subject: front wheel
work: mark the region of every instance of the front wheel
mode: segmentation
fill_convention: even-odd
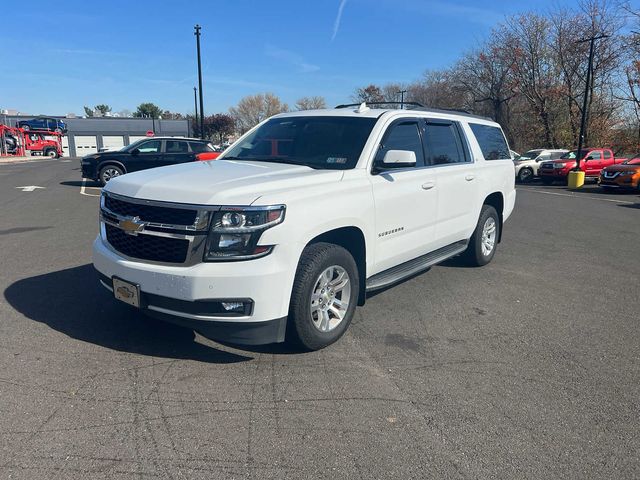
[[[51,158],[58,158],[58,154],[56,150],[54,149],[48,149],[45,151],[45,155]]]
[[[121,175],[124,173],[121,168],[113,165],[109,165],[102,168],[99,173],[99,180],[103,187],[106,183],[112,179]]]
[[[24,125],[21,127],[26,133],[26,131],[30,131],[30,126],[28,125]]]
[[[532,169],[528,167],[526,167],[521,169],[518,173],[518,181],[522,183],[526,183],[531,181],[532,180],[534,175]]]
[[[489,263],[495,254],[500,232],[500,223],[498,214],[494,207],[489,205],[483,205],[479,219],[475,230],[469,242],[467,249],[464,254],[466,257],[467,263],[473,266],[483,266]]]
[[[353,318],[359,295],[359,275],[357,266],[351,254],[345,249],[337,245],[326,243],[317,243],[306,247],[302,254],[296,273],[289,311],[289,331],[295,341],[303,347],[310,350],[318,350],[335,342],[343,335]]]

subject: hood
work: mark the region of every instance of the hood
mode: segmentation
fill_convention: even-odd
[[[344,172],[337,170],[315,170],[309,167],[276,163],[222,160],[192,162],[130,173],[111,180],[104,189],[113,193],[143,199],[209,205],[250,205],[263,195],[280,190],[301,189],[341,180]]]
[[[612,165],[607,167],[602,170],[605,171],[610,172],[631,171],[640,171],[640,164],[626,165],[622,164],[618,164],[616,165]]]

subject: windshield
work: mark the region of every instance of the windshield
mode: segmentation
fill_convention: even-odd
[[[574,160],[576,159],[577,150],[572,150],[562,155],[559,159]],[[581,158],[588,152],[583,150],[582,152],[583,154],[581,157]]]
[[[354,168],[359,158],[365,143],[377,119],[373,118],[339,117],[324,116],[302,117],[273,118],[246,137],[237,145],[225,153],[221,160],[246,160],[293,164],[319,169],[332,169],[341,170]]]
[[[539,156],[542,151],[543,150],[531,150],[522,154],[520,157],[521,160],[525,160],[534,159]]]
[[[142,143],[143,142],[149,140],[149,138],[145,138],[134,142],[126,146],[119,150],[119,151],[124,152],[128,152],[132,150]]]

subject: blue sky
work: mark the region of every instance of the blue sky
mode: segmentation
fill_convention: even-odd
[[[36,0],[24,8],[4,9],[4,16],[11,12],[12,22],[4,22],[0,31],[0,108],[16,109],[33,114],[83,114],[83,105],[110,104],[114,111],[134,108],[141,102],[151,101],[166,109],[185,113],[193,111],[193,87],[197,82],[193,25],[199,23],[203,26],[202,46],[205,106],[205,113],[225,111],[245,95],[269,90],[290,103],[305,95],[323,95],[331,105],[347,101],[355,88],[370,83],[415,80],[426,70],[445,67],[479,43],[496,23],[508,15],[532,9],[545,10],[558,3],[572,5],[558,0],[495,0],[488,2],[465,0],[268,0],[220,0],[179,2],[119,0],[104,2],[73,0],[53,3]]]

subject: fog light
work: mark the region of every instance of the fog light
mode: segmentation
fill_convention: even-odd
[[[242,302],[222,302],[222,306],[226,311],[235,312],[243,311],[244,309],[244,303]]]

